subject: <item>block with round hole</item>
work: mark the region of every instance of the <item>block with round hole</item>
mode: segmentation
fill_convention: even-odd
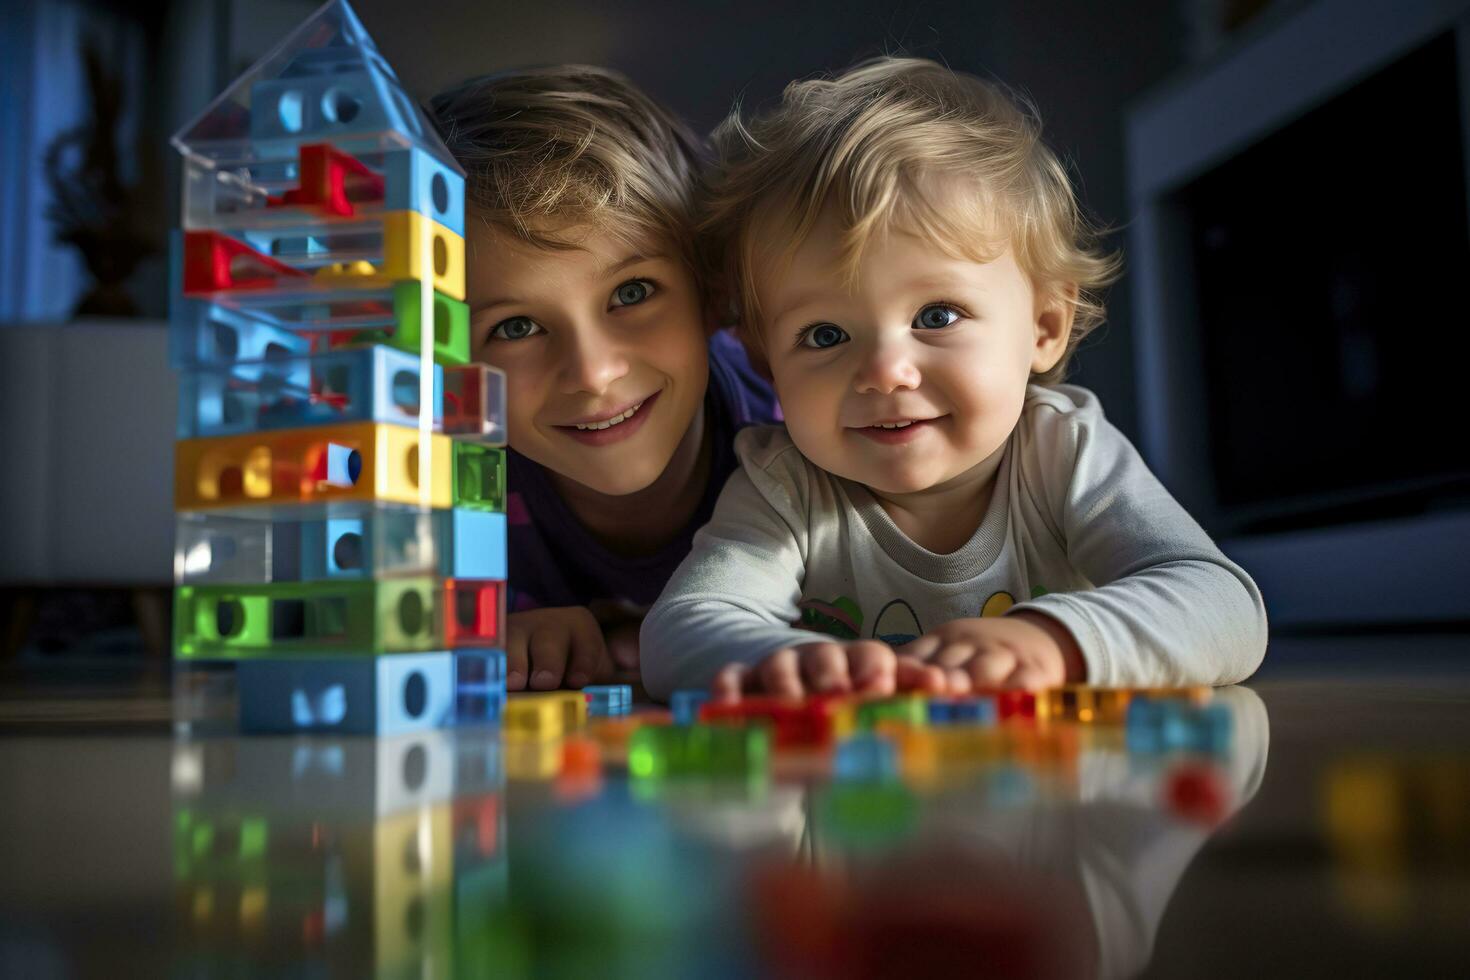
[[[192,510],[328,502],[339,500],[382,501],[448,508],[451,500],[451,440],[440,435],[423,436],[416,428],[378,423],[348,423],[343,425],[280,430],[242,435],[180,440],[175,449],[175,509]],[[428,484],[421,484],[420,444],[426,437],[431,455]]]
[[[465,257],[464,238],[443,225],[413,211],[388,211],[382,216],[382,260],[377,269],[377,275],[394,280],[412,280],[431,284],[435,291],[460,301],[465,301]]]
[[[178,438],[195,438],[358,422],[376,422],[409,426],[419,425],[421,378],[418,356],[386,346],[373,345],[360,348],[311,355],[275,356],[260,366],[239,364],[187,370],[180,377],[178,425]],[[430,412],[436,423],[443,418],[443,369],[434,364]]]
[[[357,656],[389,652],[412,652],[446,648],[439,608],[439,579],[406,578],[376,581],[361,581],[183,586],[176,587],[174,606],[174,649],[176,658],[230,660],[330,654]]]
[[[391,735],[454,724],[454,679],[452,655],[442,652],[391,654],[367,658],[262,659],[242,661],[237,671],[242,732],[326,732]]]
[[[385,208],[389,210],[411,210],[426,216],[463,238],[465,202],[464,176],[428,152],[414,148],[387,152],[384,156],[384,175],[386,183]]]

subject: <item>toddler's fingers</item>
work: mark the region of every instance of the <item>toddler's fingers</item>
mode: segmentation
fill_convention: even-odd
[[[1003,647],[988,647],[979,651],[969,661],[966,668],[976,688],[992,688],[1004,686],[1017,666],[1016,656],[1008,649]]]
[[[927,660],[943,645],[943,640],[938,634],[926,634],[898,647],[894,648],[894,652],[901,656],[911,657],[918,660]]]
[[[944,669],[948,693],[954,695],[962,695],[970,693],[974,687],[970,675],[965,669],[958,667]]]
[[[509,623],[506,647],[506,686],[508,691],[519,691],[525,688],[528,674],[527,657],[528,631],[513,620]]]
[[[800,673],[807,689],[812,692],[833,692],[850,690],[852,686],[845,651],[839,644],[815,644],[803,649],[799,658]]]
[[[559,686],[564,675],[571,644],[571,633],[565,620],[557,620],[540,625],[531,635],[528,646],[529,673],[527,687],[533,690],[551,690]]]
[[[895,688],[899,691],[921,691],[929,693],[942,693],[945,688],[945,679],[943,671],[923,661],[907,656],[896,657],[895,668]]]
[[[963,641],[958,641],[951,643],[945,644],[927,658],[929,662],[939,667],[947,669],[961,667],[977,655],[975,644]]]
[[[770,696],[798,698],[804,693],[799,671],[797,650],[786,648],[777,651],[766,658],[755,669],[762,689]]]
[[[847,645],[846,658],[853,689],[862,693],[879,694],[892,694],[895,689],[896,656],[894,651],[884,643],[871,641],[860,641]]]
[[[597,679],[602,679],[611,674],[612,667],[601,628],[591,614],[573,616],[569,621],[569,636],[570,656],[566,669],[566,682],[569,687],[580,688]]]
[[[752,668],[742,663],[732,663],[721,669],[717,674],[711,686],[711,697],[715,702],[739,702]]]

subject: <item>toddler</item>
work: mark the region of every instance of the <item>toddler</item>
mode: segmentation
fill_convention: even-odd
[[[642,626],[644,681],[653,695],[712,684],[721,698],[757,690],[779,695],[911,688],[955,692],[1006,686],[1039,688],[1080,681],[1102,686],[1229,684],[1251,675],[1265,653],[1266,623],[1260,593],[1155,479],[1088,390],[1059,383],[1077,343],[1103,319],[1097,291],[1115,276],[1116,260],[1097,251],[1062,165],[1041,140],[1038,121],[996,86],[921,59],[880,59],[833,78],[791,84],[776,109],[748,123],[735,114],[714,136],[721,165],[709,192],[705,229],[739,311],[742,340],[773,380],[786,426],[748,428],[735,440],[740,462],[715,511]]]

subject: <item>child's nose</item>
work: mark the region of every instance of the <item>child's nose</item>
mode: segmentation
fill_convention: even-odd
[[[921,376],[918,366],[913,358],[901,343],[874,343],[866,354],[855,379],[856,390],[860,393],[887,394],[900,389],[914,389],[919,386]]]
[[[586,393],[601,395],[616,381],[627,374],[629,366],[626,357],[616,345],[606,343],[599,339],[579,339],[570,343],[564,353],[561,373],[561,389],[564,394],[579,394]]]

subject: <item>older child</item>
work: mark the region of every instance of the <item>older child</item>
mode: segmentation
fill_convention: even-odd
[[[614,666],[637,667],[637,621],[688,550],[694,530],[710,518],[719,489],[737,465],[731,444],[738,427],[773,417],[774,400],[731,334],[711,331],[696,269],[693,208],[700,167],[698,142],[676,118],[615,72],[580,65],[504,73],[473,80],[433,98],[430,108],[447,146],[466,169],[468,297],[476,356],[504,370],[508,377],[510,605],[507,646],[509,689],[579,687],[610,674]]]
[[[757,688],[781,695],[915,686],[961,692],[973,687],[1230,683],[1250,675],[1263,655],[1267,624],[1258,590],[1158,483],[1088,391],[1058,384],[1077,342],[1103,318],[1095,292],[1113,276],[1115,261],[1095,251],[1063,167],[1039,138],[1039,123],[995,86],[924,60],[880,59],[835,78],[791,84],[777,109],[747,125],[734,116],[715,137],[724,167],[712,191],[707,225],[738,300],[746,344],[770,369],[787,425],[746,430],[735,442],[741,461],[707,526],[643,625],[643,674],[651,693],[711,684],[726,698]]]

